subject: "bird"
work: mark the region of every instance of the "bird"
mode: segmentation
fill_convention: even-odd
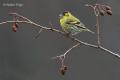
[[[59,21],[63,31],[67,34],[75,35],[81,32],[87,31],[88,32],[94,33],[94,32],[87,28],[86,27],[83,23],[70,12],[69,11],[66,11],[62,12],[60,15],[59,13],[60,20]]]

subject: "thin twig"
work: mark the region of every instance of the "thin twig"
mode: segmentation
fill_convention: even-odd
[[[73,49],[80,45],[80,43],[77,43],[77,44],[73,46],[67,50],[66,51],[66,52],[58,56],[52,58],[52,59],[61,58],[63,60],[64,60],[67,54]]]
[[[35,37],[35,39],[39,37],[40,34],[43,30],[41,27],[38,33]]]
[[[93,5],[87,4],[84,6],[91,7],[92,8],[96,17],[96,22],[97,34],[97,43],[99,47],[100,45],[100,30],[99,27],[100,29],[99,20],[99,10],[98,9],[100,5],[98,4]]]
[[[100,49],[112,54],[114,56],[118,58],[120,58],[120,55],[117,53],[115,53],[101,46],[99,46]]]
[[[68,54],[68,52],[69,52],[73,49],[80,45],[80,43],[77,43],[77,44],[68,49],[64,54],[64,56]]]
[[[96,22],[97,34],[97,43],[99,47],[100,45],[100,29],[99,20],[99,16],[96,16]]]
[[[9,13],[10,15],[14,15],[21,18],[30,22],[33,22],[31,20],[17,13]]]
[[[99,10],[97,10],[101,7],[99,6],[101,5],[97,4],[93,7],[96,7],[94,9],[94,13],[96,17],[96,22],[97,34],[97,43],[99,47],[100,45],[100,30],[99,17]]]

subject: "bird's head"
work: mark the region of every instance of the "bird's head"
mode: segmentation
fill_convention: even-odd
[[[63,16],[68,17],[72,15],[69,11],[65,11],[63,12],[58,16],[61,18],[65,17]]]

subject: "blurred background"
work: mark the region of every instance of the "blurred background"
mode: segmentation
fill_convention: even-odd
[[[19,24],[19,28],[16,33],[13,32],[11,28],[12,26],[13,25],[9,23],[7,24],[0,25],[0,80],[63,80],[116,80],[120,80],[120,60],[117,58],[106,52],[89,47],[85,46],[80,46],[72,50],[68,56],[67,57],[66,61],[66,65],[69,65],[68,70],[65,76],[62,76],[59,72],[60,65],[58,64],[56,60],[52,60],[51,58],[55,56],[59,55],[63,53],[69,48],[75,44],[70,40],[62,36],[57,33],[48,31],[43,31],[38,38],[39,39],[33,39],[36,34],[39,28],[35,28],[36,32],[32,30],[33,25],[27,24]],[[59,23],[59,16],[58,16],[61,12],[66,11],[66,10],[71,12],[77,17],[90,29],[95,32],[96,32],[96,30],[94,26],[96,22],[95,17],[92,10],[90,8],[83,6],[86,4],[92,4],[96,3],[107,4],[111,6],[113,11],[113,15],[111,16],[100,17],[100,24],[101,42],[104,47],[111,50],[112,51],[120,54],[120,18],[119,20],[120,15],[120,11],[119,6],[120,0],[0,0],[0,22],[8,20],[12,20],[12,17],[8,15],[8,13],[13,12],[19,13],[20,14],[24,16],[41,25],[45,26],[50,27],[49,21],[53,23],[54,28],[61,30]],[[94,44],[96,44],[96,34],[93,35],[86,32],[84,32],[77,35],[75,36],[78,38],[83,41]],[[6,4],[17,4],[22,4],[21,5],[11,6]]]

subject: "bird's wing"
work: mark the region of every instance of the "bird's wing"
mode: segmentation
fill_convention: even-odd
[[[85,25],[81,22],[78,20],[70,20],[65,23],[67,24],[74,25],[78,27],[79,28],[86,29]]]
[[[86,29],[85,25],[81,22],[80,23],[75,25],[79,28],[81,28]]]

